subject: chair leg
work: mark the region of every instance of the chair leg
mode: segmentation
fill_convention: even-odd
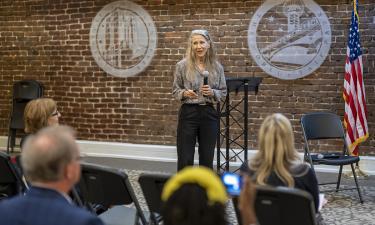
[[[138,211],[136,211],[134,223],[134,225],[141,225],[139,218],[140,218],[139,215]]]
[[[158,225],[154,223],[156,222],[154,221],[152,216],[152,212],[150,212],[149,220],[148,221],[148,225],[155,225],[153,224]]]
[[[149,224],[151,224],[158,225],[159,223],[156,217],[155,213],[154,213],[150,211],[150,219]]]
[[[10,145],[10,138],[11,134],[10,136],[10,130],[9,130],[7,144],[7,153],[9,156],[9,152],[11,151],[9,151]]]
[[[339,171],[337,183],[336,190],[337,193],[339,190],[339,188],[340,186],[342,173],[343,165],[341,165]]]
[[[307,153],[305,149],[304,159],[306,162],[307,160],[310,165],[315,175],[314,163],[313,165],[312,159],[310,153]]]
[[[14,151],[16,136],[16,129],[12,129],[11,132],[11,136],[10,141],[11,139],[10,145],[11,150],[12,154]]]
[[[364,204],[363,203],[363,201],[359,186],[355,170],[353,164],[351,164],[351,168],[353,173],[353,175],[355,182],[359,197],[360,201],[360,203]]]

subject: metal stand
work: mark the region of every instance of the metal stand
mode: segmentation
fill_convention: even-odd
[[[259,86],[263,78],[251,77],[245,77],[243,78],[226,78],[227,92],[226,100],[222,104],[218,103],[217,109],[220,116],[218,137],[217,138],[217,171],[219,174],[225,171],[230,171],[230,162],[239,160],[242,163],[247,161],[248,139],[248,97],[249,91],[253,91],[257,94]],[[243,92],[243,96],[239,99],[231,101],[230,96],[234,91],[237,96],[238,93]],[[225,154],[220,150],[223,145],[225,146]],[[224,158],[224,162],[220,161]],[[241,110],[241,105],[243,106]]]

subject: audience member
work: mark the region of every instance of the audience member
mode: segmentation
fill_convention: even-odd
[[[283,115],[276,113],[265,118],[260,128],[258,136],[259,150],[253,159],[248,164],[244,163],[241,167],[241,171],[247,173],[254,180],[257,185],[261,185],[284,186],[293,187],[307,191],[313,196],[316,212],[318,212],[319,200],[319,191],[317,179],[313,171],[310,166],[302,161],[294,147],[294,135],[290,121]],[[320,219],[320,214],[318,214]]]
[[[47,126],[55,125],[59,125],[59,118],[61,115],[57,109],[57,104],[53,99],[49,98],[39,98],[30,101],[26,106],[24,111],[24,115],[25,131],[27,135],[23,139],[22,137],[20,145],[22,149],[24,143],[29,134],[34,134],[41,129]]]
[[[64,126],[50,126],[39,131],[27,139],[22,154],[21,161],[27,180],[31,182],[32,186],[24,196],[19,196],[1,201],[0,204],[0,224],[23,225],[103,225],[100,219],[85,210],[74,205],[67,194],[80,178],[79,148],[75,141],[74,133],[71,128]]]
[[[225,210],[225,204],[227,200],[227,193],[220,179],[212,170],[205,167],[186,167],[175,175],[165,184],[162,195],[162,199],[164,202],[162,213],[164,225],[228,225]]]
[[[224,225],[228,224],[226,215],[225,206],[228,197],[224,186],[219,177],[210,169],[206,167],[190,167],[189,165],[175,175],[165,184],[162,195],[162,199],[164,203],[162,211],[164,225]],[[250,179],[245,176],[245,180],[239,202],[244,224],[248,225],[255,224],[256,220],[254,208],[255,188]]]
[[[162,211],[164,225],[228,225],[225,208],[226,201],[228,200],[225,188],[219,177],[210,169],[205,167],[186,167],[171,178],[164,187],[162,195],[162,199],[164,203]],[[253,205],[255,196],[255,188],[250,181],[245,183],[240,201],[242,204],[240,207],[243,212],[243,219],[248,225],[255,224],[256,219]]]

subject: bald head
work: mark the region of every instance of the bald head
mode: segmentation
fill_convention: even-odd
[[[74,137],[75,132],[72,128],[65,126],[51,126],[53,127],[48,127],[41,130],[34,135],[27,139],[22,152],[21,162],[26,178],[31,182],[55,182],[64,178],[64,170],[68,164],[79,158],[79,150]]]

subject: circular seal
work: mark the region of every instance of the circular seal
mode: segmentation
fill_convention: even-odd
[[[120,77],[126,77],[133,76],[143,71],[150,63],[153,57],[157,43],[157,35],[154,23],[150,15],[140,6],[132,2],[126,0],[122,0],[108,4],[100,10],[93,20],[90,31],[90,46],[93,57],[97,63],[103,70],[112,75]]]
[[[301,78],[315,71],[324,61],[329,51],[331,43],[331,30],[329,21],[323,10],[312,0],[267,0],[254,14],[250,22],[248,32],[248,44],[251,55],[256,63],[268,74],[274,77],[287,80]]]

